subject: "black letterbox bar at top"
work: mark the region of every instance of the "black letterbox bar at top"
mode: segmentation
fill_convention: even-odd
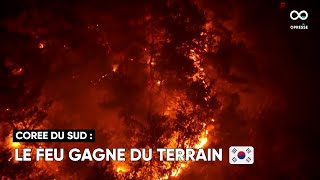
[[[91,130],[85,129],[65,129],[61,130],[57,129],[44,130],[46,129],[40,130],[19,130],[15,129],[14,131],[13,129],[13,142],[95,142],[95,130],[89,129]],[[46,139],[38,139],[38,133],[42,133],[47,132],[48,135]],[[37,139],[33,139],[29,136],[31,136],[32,131],[37,133]],[[60,135],[56,138],[53,136],[58,134]],[[25,136],[21,134],[26,133]],[[17,138],[16,134],[19,133]],[[30,139],[26,139],[24,138],[29,138],[30,137]],[[23,139],[18,139],[18,138],[22,138]]]

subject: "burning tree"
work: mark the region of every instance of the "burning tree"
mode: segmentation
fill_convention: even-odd
[[[1,55],[2,63],[0,64],[1,82],[0,87],[1,91],[0,96],[0,118],[1,140],[0,148],[1,154],[0,164],[1,168],[0,174],[8,178],[24,178],[25,174],[20,174],[16,172],[18,168],[26,173],[35,171],[38,168],[35,163],[17,163],[12,160],[13,148],[26,147],[38,147],[42,145],[35,143],[31,145],[27,143],[12,143],[12,129],[34,129],[43,128],[45,118],[50,105],[49,101],[40,102],[41,88],[46,76],[48,65],[44,60],[36,44],[34,44],[28,36],[11,33],[1,33]],[[47,173],[42,171],[37,174],[37,175],[41,176]]]
[[[141,56],[125,56],[121,62],[112,69],[112,74],[104,83],[115,85],[108,88],[114,96],[106,99],[102,105],[106,108],[112,108],[116,107],[121,109],[121,118],[128,127],[127,134],[128,140],[124,147],[155,148],[159,147],[176,148],[202,148],[207,142],[207,126],[212,122],[214,114],[219,106],[214,89],[214,81],[207,78],[203,64],[203,56],[211,51],[216,42],[208,41],[213,34],[205,28],[207,22],[203,13],[196,5],[189,1],[170,1],[166,3],[156,3],[146,16],[144,21],[146,41],[142,46],[132,47]],[[128,163],[114,163],[114,169],[118,178],[142,178],[166,179],[172,176],[178,176],[182,169],[189,164],[185,162],[159,162],[156,153],[150,162]],[[141,100],[141,96],[146,98]]]
[[[127,20],[121,19],[123,15],[111,18],[107,15],[95,14],[86,9],[82,9],[78,7],[64,20],[60,15],[57,21],[53,20],[53,16],[40,9],[26,12],[14,23],[7,25],[10,30],[26,35],[31,43],[23,47],[32,47],[32,49],[22,48],[27,52],[35,52],[39,57],[12,63],[10,60],[3,68],[10,72],[13,77],[24,77],[32,72],[36,73],[32,80],[40,78],[36,86],[26,86],[33,87],[34,91],[25,88],[24,83],[20,83],[21,89],[17,94],[8,96],[7,102],[12,103],[12,96],[19,98],[19,103],[4,106],[1,120],[11,124],[11,128],[42,128],[47,114],[48,104],[39,106],[38,101],[46,77],[46,73],[54,71],[62,72],[72,79],[83,80],[80,72],[70,71],[71,67],[66,64],[80,61],[87,62],[93,59],[102,59],[102,64],[107,66],[107,71],[96,80],[90,80],[93,87],[107,92],[107,98],[101,100],[101,107],[106,110],[118,111],[119,119],[125,126],[124,134],[126,141],[122,144],[127,148],[157,148],[161,147],[174,148],[202,148],[208,143],[208,127],[212,126],[214,114],[220,105],[216,97],[214,80],[206,75],[207,70],[204,61],[207,54],[214,53],[217,42],[213,40],[216,36],[211,28],[207,26],[208,21],[203,12],[193,2],[186,0],[170,1],[164,2],[158,2],[146,3],[146,7],[141,8],[142,14]],[[157,179],[166,179],[177,176],[190,164],[186,162],[159,162],[155,153],[153,160],[149,162],[116,162],[97,164],[99,163],[83,163],[89,168],[100,171],[101,176],[121,179],[125,178],[138,179],[152,178]],[[126,44],[117,45],[116,41],[112,41],[109,24],[116,24],[122,28],[130,29],[125,40]],[[77,12],[77,8],[86,11],[89,15],[85,17]],[[26,92],[34,92],[28,99],[22,100]],[[34,17],[34,21],[24,21],[26,17]],[[80,24],[71,23],[75,18]],[[121,39],[123,34],[117,34],[117,38]],[[22,21],[27,25],[20,27]],[[65,169],[66,174],[71,172]],[[22,67],[25,61],[26,67]],[[20,89],[15,86],[14,90]],[[57,170],[56,175],[60,177]]]

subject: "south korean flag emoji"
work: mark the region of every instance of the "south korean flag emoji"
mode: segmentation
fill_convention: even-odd
[[[254,148],[251,146],[231,146],[229,149],[229,163],[232,164],[253,164],[254,162]]]

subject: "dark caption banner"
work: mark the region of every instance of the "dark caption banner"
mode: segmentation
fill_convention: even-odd
[[[13,142],[95,142],[95,130],[80,130],[76,129],[78,130],[13,130]]]

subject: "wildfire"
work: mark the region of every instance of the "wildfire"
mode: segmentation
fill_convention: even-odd
[[[127,170],[124,166],[120,166],[118,167],[117,167],[116,171],[119,173],[127,172]]]
[[[207,136],[208,134],[208,130],[204,130],[206,131],[204,133],[203,131],[199,139],[199,143],[195,145],[195,148],[198,149],[202,148],[207,144],[208,140]]]
[[[157,82],[158,87],[159,86],[161,85],[161,81],[159,79]]]
[[[114,64],[113,66],[112,64],[112,71],[115,72],[118,70],[118,66],[120,66],[118,64]]]
[[[23,68],[19,67],[20,68],[16,68],[12,70],[12,75],[16,76],[21,75],[25,72],[24,71]]]
[[[174,177],[175,177],[179,176],[183,168],[187,167],[187,164],[185,163],[181,163],[177,169],[172,170],[171,176]]]
[[[206,81],[206,76],[204,67],[202,65],[202,60],[196,49],[191,49],[193,50],[190,50],[189,58],[193,61],[193,65],[196,70],[196,71],[190,78],[191,81],[198,81],[202,83],[206,89],[210,85],[208,81]],[[203,123],[203,129],[197,138],[198,140],[197,144],[192,145],[191,140],[192,139],[184,141],[184,146],[188,148],[193,148],[197,149],[204,148],[205,146],[208,142],[208,130],[206,124],[207,123]],[[179,162],[177,166],[171,170],[170,174],[165,174],[161,179],[169,179],[170,175],[172,177],[176,177],[180,175],[182,173],[183,169],[185,169],[189,166],[191,162],[185,162],[181,161],[183,162]],[[175,112],[179,106],[175,103],[178,102],[187,102],[187,98],[184,97],[180,95],[176,97],[175,102],[171,103],[165,112],[165,114],[169,116],[170,117],[175,118],[176,115]],[[186,106],[188,104],[184,104],[184,106],[189,108],[185,108],[185,113],[188,114],[192,112],[194,108],[192,105]],[[205,101],[212,97],[208,93],[206,97],[204,97]],[[176,145],[174,140],[170,142],[174,144],[172,147],[176,147],[177,143]],[[175,139],[178,138],[174,136],[171,138]],[[211,119],[211,122],[214,122],[214,119]],[[159,85],[161,82],[157,84]]]
[[[205,147],[205,146],[208,142],[208,130],[204,127],[206,127],[206,124],[203,124],[204,129],[202,133],[201,134],[198,139],[199,143],[198,143],[192,147],[190,147],[188,142],[185,142],[185,144],[187,147],[188,148],[192,148],[199,149]],[[177,177],[182,173],[183,169],[187,168],[190,164],[192,162],[186,162],[180,161],[182,162],[179,162],[178,166],[173,169],[170,173],[170,176],[173,177]],[[160,178],[161,179],[169,179],[169,175],[167,174]],[[168,165],[170,169],[170,164],[168,164]]]
[[[125,162],[120,162],[122,163],[114,162],[117,163],[114,167],[115,171],[119,174],[122,174],[127,172],[131,169],[130,168]]]
[[[184,170],[188,168],[192,162],[191,161],[187,161],[181,160],[182,161],[174,162],[175,163],[169,162],[163,162],[162,170],[169,170],[169,172],[165,174],[164,174],[159,177],[159,172],[152,170],[151,171],[153,179],[158,179],[162,180],[177,177],[182,174]],[[137,173],[138,178],[139,177],[143,174],[150,171],[145,167],[137,172],[131,172],[131,168],[129,164],[129,162],[114,162],[113,169],[116,172],[120,179],[125,175],[126,175],[133,176],[134,173]],[[190,139],[186,140],[185,145],[186,148],[192,148],[197,149],[204,148],[208,142],[208,130],[206,125],[205,122],[203,125],[203,129],[200,134],[196,139],[197,139],[197,143],[193,145],[192,144]],[[173,136],[169,139],[170,143],[165,147],[170,148],[177,147],[177,145],[179,133],[178,132],[173,134]]]
[[[39,50],[40,49],[43,49],[44,48],[46,43],[44,42],[40,42],[38,45]]]
[[[13,142],[13,138],[12,135],[8,135],[10,136],[7,136],[6,141],[7,147],[11,149],[19,148],[22,144],[18,142]]]
[[[21,144],[18,142],[12,142],[11,145],[12,148],[18,148]]]

